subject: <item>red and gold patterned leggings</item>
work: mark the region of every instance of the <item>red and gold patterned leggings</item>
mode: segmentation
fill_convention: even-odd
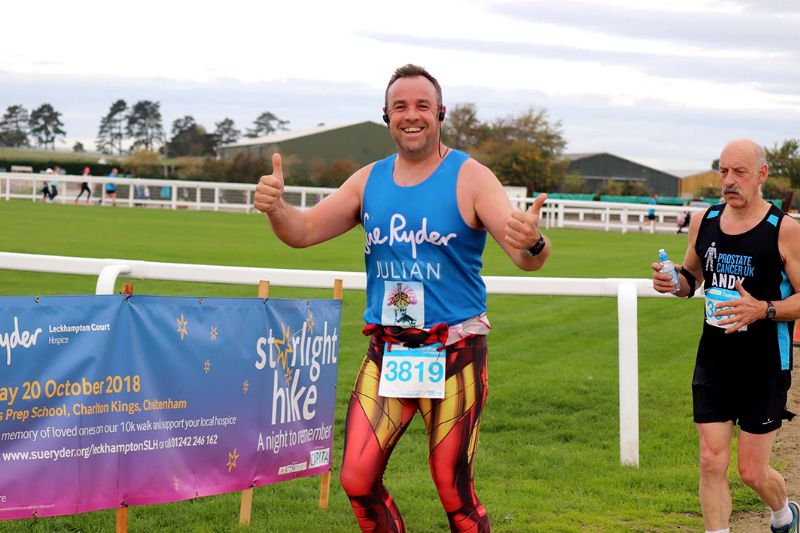
[[[387,398],[377,395],[385,340],[407,342],[415,331],[390,328],[377,328],[372,334],[369,348],[356,380],[349,404],[346,422],[344,455],[340,478],[362,531],[375,533],[406,532],[400,512],[382,482],[387,463],[396,444],[417,412],[422,414],[428,435],[430,470],[452,532],[486,533],[491,531],[490,521],[474,490],[472,466],[477,447],[479,423],[487,392],[486,336],[473,336],[447,347],[445,399],[415,399]],[[436,341],[428,337],[423,343]]]

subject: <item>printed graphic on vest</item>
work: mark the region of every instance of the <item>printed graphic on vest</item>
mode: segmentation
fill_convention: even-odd
[[[382,325],[399,326],[407,328],[414,327],[423,328],[425,323],[424,310],[424,288],[421,282],[393,282],[385,281],[384,286],[384,298],[382,310]]]
[[[755,276],[755,268],[752,264],[752,256],[747,255],[719,253],[713,241],[710,246],[706,251],[704,255],[704,269],[712,274],[712,286],[721,288],[734,289],[737,281],[744,282],[745,278],[751,278]]]

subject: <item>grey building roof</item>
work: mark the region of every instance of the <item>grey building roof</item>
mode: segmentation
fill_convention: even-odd
[[[269,144],[274,144],[325,132],[336,130],[367,122],[370,121],[359,121],[357,122],[352,122],[306,128],[288,131],[280,131],[269,135],[252,138],[247,138],[234,143],[223,145],[220,148],[230,148],[246,146]]]

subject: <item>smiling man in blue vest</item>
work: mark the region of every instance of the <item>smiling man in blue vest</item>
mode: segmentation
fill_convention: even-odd
[[[495,174],[465,153],[448,148],[441,141],[441,130],[446,111],[439,82],[421,66],[406,65],[395,70],[386,88],[383,116],[397,147],[396,154],[368,165],[355,172],[338,190],[304,213],[283,200],[284,182],[280,154],[273,155],[273,173],[261,177],[256,189],[255,208],[267,214],[274,233],[290,247],[306,247],[329,240],[361,224],[365,232],[364,258],[367,277],[367,298],[364,333],[370,337],[369,348],[357,375],[346,418],[344,455],[340,478],[362,531],[402,532],[406,529],[398,507],[383,484],[383,474],[392,451],[415,414],[419,411],[427,428],[430,470],[452,531],[490,532],[490,520],[474,489],[472,469],[481,414],[486,397],[486,336],[490,328],[486,310],[486,290],[480,274],[487,232],[493,237],[518,268],[529,272],[543,267],[552,247],[539,228],[539,216],[547,195],[539,195],[526,212],[514,209]]]

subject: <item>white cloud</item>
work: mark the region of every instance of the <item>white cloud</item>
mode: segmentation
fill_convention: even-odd
[[[681,0],[658,4],[629,0],[406,1],[401,4],[347,0],[331,3],[313,1],[196,3],[141,0],[137,4],[86,0],[78,3],[47,1],[13,3],[3,9],[8,20],[36,21],[30,24],[6,24],[0,34],[0,109],[21,102],[30,109],[48,101],[61,111],[70,138],[93,139],[100,118],[115,99],[160,101],[167,131],[173,119],[190,114],[209,129],[225,117],[232,117],[243,131],[261,111],[269,110],[298,128],[318,124],[378,118],[385,84],[395,67],[411,61],[425,66],[442,82],[446,103],[475,102],[483,119],[519,112],[531,106],[548,108],[551,119],[562,121],[570,151],[610,151],[660,168],[705,167],[729,137],[747,136],[769,145],[794,136],[800,115],[799,39],[800,6],[789,0]]]

